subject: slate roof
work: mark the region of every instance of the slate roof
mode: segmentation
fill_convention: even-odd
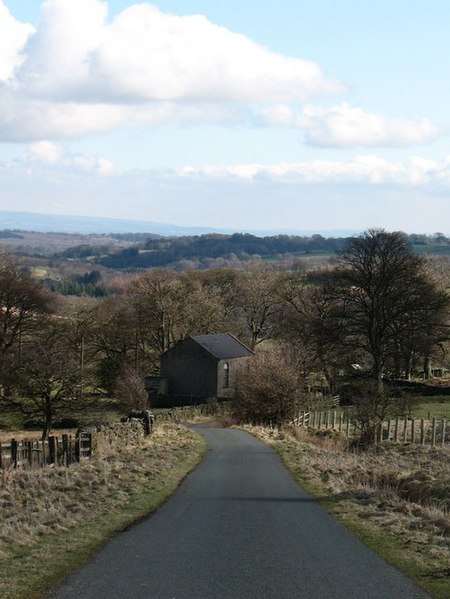
[[[253,352],[243,344],[239,340],[229,333],[222,333],[218,334],[209,334],[192,336],[191,338],[215,357],[219,359],[229,359],[252,356]]]

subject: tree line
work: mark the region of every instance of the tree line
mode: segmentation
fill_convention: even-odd
[[[142,382],[144,375],[157,374],[160,355],[189,335],[230,331],[255,350],[259,347],[273,353],[261,370],[278,382],[276,388],[285,387],[284,398],[293,397],[296,392],[287,382],[295,374],[294,388],[303,392],[313,385],[325,386],[331,394],[343,389],[353,374],[370,380],[371,405],[379,404],[386,378],[409,378],[420,369],[429,375],[434,360],[444,361],[449,337],[449,297],[444,285],[431,271],[427,262],[414,253],[402,234],[372,230],[346,241],[335,262],[317,270],[288,271],[253,263],[245,270],[219,269],[181,273],[165,270],[151,270],[135,276],[126,286],[122,294],[103,298],[65,298],[51,293],[29,275],[13,257],[3,252],[0,256],[0,369],[1,399],[4,409],[16,409],[31,417],[39,417],[43,423],[43,435],[47,435],[56,417],[81,408],[94,391],[111,395],[118,394],[133,406],[145,400]],[[359,394],[352,390],[352,401],[358,401]]]
[[[97,248],[84,245],[66,251],[63,257],[93,257],[96,262],[106,267],[117,269],[140,269],[173,266],[185,262],[189,262],[202,268],[209,267],[212,260],[246,261],[258,258],[264,259],[291,256],[298,257],[319,254],[333,255],[342,250],[351,238],[326,238],[318,234],[310,236],[282,235],[261,237],[249,234],[237,233],[231,235],[217,234],[210,234],[198,236],[191,236],[152,238],[142,241],[131,247],[119,251],[111,252],[104,248]],[[432,251],[440,253],[450,252],[450,241],[441,233],[437,233],[433,236],[399,233],[407,244],[418,251]]]

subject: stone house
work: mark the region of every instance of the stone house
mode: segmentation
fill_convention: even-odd
[[[146,384],[151,405],[155,407],[182,405],[200,402],[210,398],[225,399],[231,399],[234,395],[234,386],[237,373],[254,353],[230,333],[222,333],[190,336],[179,342],[172,348],[163,354],[161,358],[161,377],[148,377]]]

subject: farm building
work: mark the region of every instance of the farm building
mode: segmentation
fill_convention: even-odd
[[[234,385],[237,373],[254,353],[230,333],[211,334],[191,336],[181,341],[161,356],[161,376],[147,378],[147,388],[151,404],[156,407],[161,406],[183,405],[199,402],[210,398],[229,399],[234,396]]]

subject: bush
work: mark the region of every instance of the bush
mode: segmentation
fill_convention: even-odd
[[[282,351],[278,350],[271,350],[258,352],[248,363],[247,367],[240,372],[237,380],[235,397],[233,403],[233,409],[234,415],[238,420],[246,422],[270,423],[279,425],[293,419],[295,412],[305,403],[304,382],[294,365],[288,363]]]
[[[145,387],[143,378],[137,370],[125,364],[122,368],[116,383],[116,392],[117,396],[120,400],[121,405],[128,411],[137,410],[144,410],[149,407],[148,400],[148,395]]]
[[[351,416],[357,427],[360,431],[360,438],[359,443],[365,446],[371,445],[374,441],[377,429],[387,416],[391,403],[391,399],[385,393],[381,393],[373,382],[361,381],[345,385],[339,392],[344,403],[351,406]]]

